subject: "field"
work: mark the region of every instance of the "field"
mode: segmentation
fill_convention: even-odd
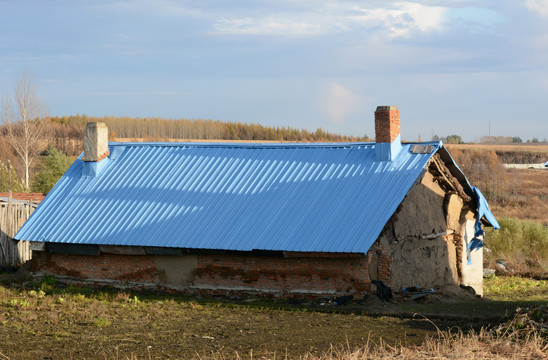
[[[540,170],[526,169],[522,170],[512,169],[507,169],[507,177],[511,185],[509,191],[508,200],[503,203],[492,203],[491,208],[496,217],[517,217],[521,219],[528,219],[538,221],[548,226],[548,170]]]
[[[0,280],[6,285],[0,286],[0,359],[92,358],[113,359],[162,358],[269,358],[329,357],[335,350],[346,357],[367,351],[374,351],[383,345],[425,350],[424,343],[427,338],[468,336],[458,330],[466,332],[498,324],[518,306],[528,307],[546,303],[548,296],[547,281],[521,280],[517,278],[510,282],[496,278],[488,280],[486,292],[493,300],[470,298],[464,303],[461,297],[452,301],[424,300],[420,302],[401,301],[396,304],[381,303],[373,294],[365,302],[336,307],[327,301],[304,303],[261,298],[243,299],[212,298],[123,292],[58,286],[51,277],[37,284],[9,285],[12,280],[9,275],[0,275]],[[543,347],[542,341],[534,346],[536,352]],[[513,293],[520,293],[519,299],[507,297]]]
[[[548,169],[506,169],[501,164],[538,164],[548,162],[548,144],[450,144],[446,146],[459,166],[463,170],[471,184],[479,187],[487,198],[491,208],[496,217],[516,217],[523,220],[533,220],[548,225]]]
[[[490,152],[492,151],[496,153],[501,163],[506,164],[528,164],[545,163],[548,159],[548,144],[544,143],[538,143],[534,144],[526,143],[520,144],[446,144],[447,148],[451,151],[457,150],[462,151],[477,151]]]
[[[477,143],[471,143],[467,144],[447,144],[448,148],[461,149],[461,150],[466,149],[493,150],[500,152],[510,152],[515,151],[519,152],[544,153],[548,153],[548,144],[544,143],[523,143],[501,144]]]

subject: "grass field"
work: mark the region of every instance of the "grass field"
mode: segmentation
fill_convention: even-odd
[[[490,252],[484,252],[484,266],[494,269],[496,269],[496,260],[511,261],[513,268],[511,270],[518,273],[536,274],[542,277],[548,278],[548,226],[536,221],[528,220],[521,220],[517,218],[499,218],[500,230],[487,229],[485,243]]]
[[[430,303],[405,303],[380,305],[401,310],[396,316],[374,315],[358,303],[345,307],[323,306],[316,304],[291,304],[286,301],[267,299],[196,298],[183,296],[117,292],[72,287],[60,288],[51,279],[28,287],[0,286],[0,359],[89,358],[113,359],[186,358],[235,358],[237,354],[243,358],[296,358],[366,358],[383,344],[390,346],[382,354],[389,355],[396,345],[402,351],[426,351],[435,343],[424,343],[427,338],[438,338],[437,347],[448,337],[466,337],[469,330],[492,325],[502,321],[505,315],[517,307],[527,307],[546,303],[548,288],[545,283],[532,281],[524,286],[528,289],[517,300],[503,294],[515,293],[515,281],[506,287],[500,277],[487,280],[486,293],[495,300],[476,299],[468,302]],[[540,345],[535,343],[533,347],[538,350]]]
[[[508,169],[506,173],[509,185],[507,192],[507,200],[503,203],[492,203],[491,208],[496,217],[516,217],[522,219],[534,220],[542,223],[548,226],[548,170],[538,170],[526,169],[522,170],[512,169]]]
[[[446,144],[449,150],[453,149],[466,150],[491,150],[503,152],[521,152],[544,153],[548,153],[548,144],[542,143],[527,143],[505,144],[495,144],[471,143],[469,144]]]

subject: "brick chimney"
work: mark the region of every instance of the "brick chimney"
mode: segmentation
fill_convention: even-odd
[[[393,161],[399,153],[401,149],[400,124],[400,116],[397,106],[378,106],[375,112],[375,141],[376,161]]]
[[[84,139],[84,154],[82,160],[86,162],[98,162],[105,158],[109,155],[108,144],[108,129],[105,123],[101,122],[88,122],[85,130]]]

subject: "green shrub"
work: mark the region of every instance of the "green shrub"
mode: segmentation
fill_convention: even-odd
[[[50,293],[55,292],[53,291],[57,289],[57,281],[54,276],[49,275],[45,275],[41,280],[40,282],[34,284],[34,288],[39,291],[41,291],[45,293]]]
[[[98,316],[97,319],[94,320],[93,323],[94,326],[102,328],[110,326],[112,323],[112,321],[101,316]]]
[[[529,220],[520,220],[516,218],[502,218],[499,222],[501,229],[496,231],[490,230],[486,231],[486,237],[485,242],[487,246],[492,252],[491,257],[497,259],[508,259],[528,268],[541,267],[544,271],[548,270],[548,226],[542,225],[541,223]]]
[[[41,169],[35,176],[32,185],[32,191],[47,194],[70,166],[72,162],[62,151],[54,148],[49,148],[46,153],[46,155],[42,161],[41,165]]]

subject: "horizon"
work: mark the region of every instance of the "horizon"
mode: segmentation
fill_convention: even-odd
[[[402,135],[408,141],[459,134],[465,142],[477,141],[485,135],[519,137],[524,141],[548,138],[548,103],[545,99],[548,88],[548,21],[548,0],[530,0],[520,3],[454,1],[372,1],[365,2],[322,0],[318,2],[241,2],[235,4],[213,1],[198,3],[165,0],[149,3],[143,0],[102,1],[90,3],[22,1],[16,2],[0,0],[0,64],[0,95],[10,94],[20,73],[25,70],[35,74],[39,87],[38,94],[53,116],[84,114],[94,117],[111,116],[207,119],[303,129],[314,131],[319,128],[334,134],[374,137],[373,115],[377,105],[396,105],[400,111]]]

